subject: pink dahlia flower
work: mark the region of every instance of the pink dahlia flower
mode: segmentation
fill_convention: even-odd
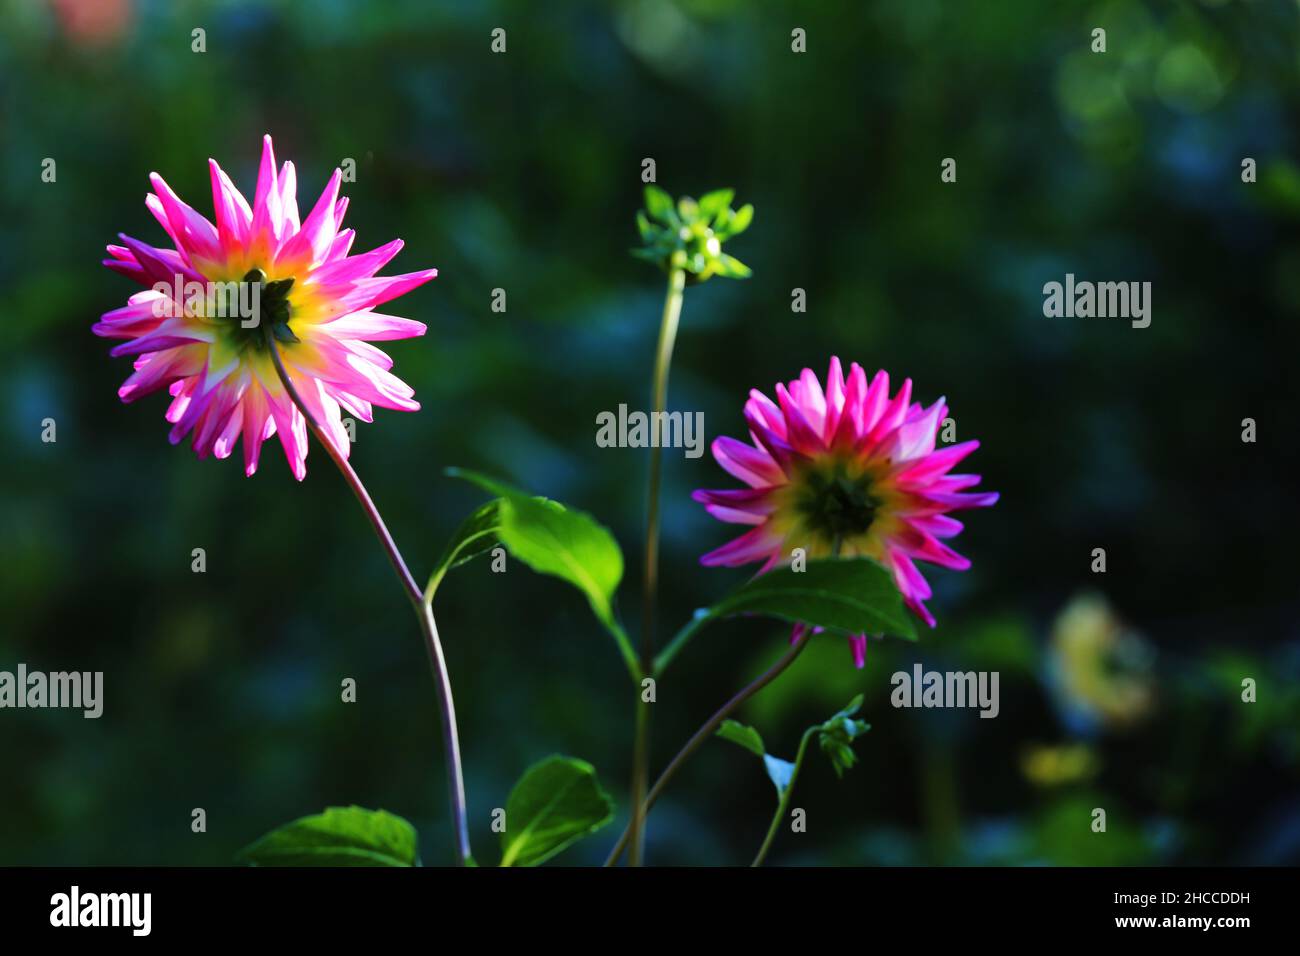
[[[760,573],[790,561],[794,548],[803,548],[807,557],[868,556],[890,570],[907,606],[933,628],[936,621],[923,602],[933,593],[914,562],[921,560],[960,571],[969,567],[969,561],[940,541],[955,536],[964,526],[948,512],[995,504],[996,492],[970,493],[980,476],[948,472],[980,445],[974,440],[936,450],[936,437],[948,409],[942,398],[928,408],[911,402],[911,379],[891,398],[889,374],[881,370],[870,382],[860,365],[853,364],[846,379],[838,358],[831,358],[825,390],[812,370],[804,369],[799,379],[776,387],[777,403],[753,389],[744,410],[753,444],[722,436],[713,442],[713,455],[724,469],[750,487],[744,489],[696,491],[693,496],[721,521],[753,526],[747,533],[701,558],[702,564],[734,566],[763,561]],[[851,638],[855,664],[864,666],[866,634]]]
[[[172,241],[172,248],[156,248],[122,234],[122,245],[109,245],[105,265],[149,288],[130,297],[127,306],[105,313],[92,330],[99,336],[127,339],[110,354],[134,356],[135,370],[118,392],[127,403],[165,387],[173,398],[166,415],[173,445],[190,435],[198,456],[229,457],[242,434],[246,475],[255,473],[263,441],[278,434],[295,478],[306,477],[307,424],[277,375],[270,348],[278,347],[288,375],[304,404],[345,457],[350,448],[341,410],[370,423],[374,406],[409,411],[419,410],[410,387],[390,373],[392,359],[367,342],[423,335],[423,323],[374,312],[374,308],[434,278],[435,268],[386,278],[375,274],[403,248],[399,239],[360,255],[349,255],[355,233],[340,229],[348,199],[338,197],[342,172],[336,168],[318,202],[303,221],[297,207],[295,167],[288,161],[277,170],[270,136],[265,137],[254,202],[250,205],[215,161],[209,160],[216,225],[181,200],[155,172],[146,204]]]

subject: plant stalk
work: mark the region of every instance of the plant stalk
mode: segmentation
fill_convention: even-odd
[[[468,830],[466,800],[455,710],[449,674],[431,606],[409,570],[376,506],[354,469],[326,434],[302,400],[285,367],[277,343],[268,336],[268,344],[279,378],[290,398],[303,416],[309,428],[337,467],[365,513],[415,611],[429,659],[439,704],[458,859],[461,865],[473,865]]]
[[[774,680],[791,665],[811,640],[813,630],[807,626],[803,633],[769,669],[735,695],[714,714],[686,743],[660,775],[646,797],[641,810],[642,819],[646,816],[662,792],[681,767],[698,748],[714,734],[718,726],[742,704]],[[629,825],[605,862],[606,867],[614,865],[630,842],[631,829]]]
[[[643,599],[640,665],[643,677],[652,677],[655,672],[654,647],[655,606],[657,598],[660,515],[660,493],[662,481],[662,450],[658,441],[651,441],[646,533],[643,567]],[[653,408],[652,423],[662,420],[666,408],[668,380],[683,300],[686,274],[681,266],[675,264],[670,268],[659,333],[653,377]],[[644,829],[644,815],[641,808],[645,799],[648,776],[650,721],[649,704],[642,699],[643,689],[637,686],[637,712],[633,756],[629,865],[641,866]]]

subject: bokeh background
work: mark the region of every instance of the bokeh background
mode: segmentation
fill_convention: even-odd
[[[728,247],[755,270],[749,282],[712,281],[687,293],[669,406],[704,413],[708,434],[741,434],[744,395],[840,357],[914,379],[919,400],[948,396],[960,439],[983,441],[970,463],[1003,498],[957,539],[973,570],[930,573],[940,625],[917,645],[874,643],[860,672],[840,639],[825,637],[738,715],[789,758],[801,733],[862,691],[872,729],[843,781],[814,753],[795,793],[809,832],[779,836],[770,860],[786,864],[1256,864],[1300,861],[1300,633],[1297,628],[1294,374],[1300,301],[1299,16],[1295,2],[1116,3],[666,0],[596,2],[190,2],[5,0],[0,9],[0,666],[105,671],[105,716],[94,722],[69,711],[0,711],[0,864],[223,864],[266,829],[332,804],[384,807],[416,822],[426,863],[452,859],[436,708],[416,625],[363,517],[317,447],[300,485],[270,444],[256,477],[167,444],[163,395],[126,408],[115,396],[129,369],[89,327],[135,289],[98,263],[118,231],[160,244],[164,236],[143,205],[151,170],[206,213],[210,155],[251,195],[263,132],[296,164],[305,205],[345,156],[358,163],[349,216],[362,250],[401,235],[407,246],[389,272],[436,266],[441,275],[392,310],[428,323],[428,335],[388,349],[425,407],[362,425],[353,458],[420,577],[481,493],[441,474],[446,465],[474,466],[593,513],[617,534],[628,560],[619,613],[636,631],[647,452],[595,446],[599,411],[646,406],[663,277],[631,257],[645,156],[674,195],[730,185],[758,210],[753,227]],[[480,561],[452,573],[436,605],[459,703],[477,856],[496,861],[490,815],[528,764],[554,751],[590,759],[626,817],[633,702],[621,661],[575,591],[515,564],[502,576]],[[747,863],[765,833],[775,795],[753,756],[718,740],[688,766],[650,818],[651,863]],[[782,652],[788,629],[748,619],[710,627],[660,681],[653,742],[656,771],[708,714]],[[711,459],[667,455],[663,556],[665,631],[746,577],[696,563],[730,534],[689,500],[690,489],[731,483]],[[914,665],[1000,672],[1001,716],[890,708],[888,675]],[[1064,276],[1153,282],[1153,324],[1043,318],[1041,287]],[[599,863],[618,831],[613,826],[556,861]],[[940,183],[942,158],[958,159],[958,183]],[[1108,810],[1108,833],[1091,832],[1091,808]],[[790,312],[792,288],[807,290],[807,314]],[[1107,29],[1107,53],[1090,52],[1092,28]],[[808,53],[791,53],[792,28],[807,30]],[[507,53],[490,53],[493,28],[507,29]],[[191,573],[192,548],[207,549],[207,573]],[[1107,549],[1107,573],[1089,571],[1094,547]],[[358,703],[340,703],[345,677],[358,681]],[[191,833],[192,808],[207,810],[208,832]],[[1258,182],[1242,183],[1242,158],[1258,161]],[[1244,677],[1258,681],[1257,703],[1240,701]],[[507,290],[507,313],[490,311],[492,289]],[[57,160],[57,182],[40,181],[43,158]],[[1258,442],[1242,443],[1244,417],[1257,420]],[[42,419],[56,419],[57,442],[41,442]],[[190,52],[194,28],[206,30],[206,53]]]

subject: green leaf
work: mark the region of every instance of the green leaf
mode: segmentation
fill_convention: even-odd
[[[579,839],[607,825],[613,817],[614,803],[597,781],[593,767],[585,761],[554,755],[529,768],[510,793],[506,806],[505,829],[501,836],[502,855],[501,866],[536,866],[557,854]]]
[[[648,243],[653,241],[657,236],[657,232],[651,224],[643,212],[639,211],[636,214],[636,218],[639,234],[642,240]]]
[[[644,192],[646,210],[650,216],[665,223],[669,222],[674,210],[673,200],[665,191],[654,185],[646,185]]]
[[[717,274],[729,278],[749,278],[752,274],[752,270],[745,264],[726,253],[721,253],[718,257],[718,267]]]
[[[717,736],[735,743],[760,757],[765,756],[765,747],[761,736],[756,729],[733,720],[726,718],[716,732]]]
[[[916,641],[914,626],[904,608],[900,594],[890,573],[867,557],[810,560],[802,572],[786,566],[749,580],[709,610],[710,617],[744,613],[757,613],[793,622],[802,622],[846,635],[888,633]]]
[[[489,551],[498,541],[497,533],[500,523],[498,498],[482,505],[463,521],[451,538],[438,560],[430,577],[427,592],[432,594],[447,572],[468,562],[474,558]]]
[[[754,215],[754,207],[750,204],[746,204],[729,217],[726,223],[726,238],[732,237],[745,231],[751,223]]]
[[[709,220],[714,220],[719,214],[728,209],[734,197],[734,189],[718,189],[705,194],[698,202],[700,217]]]
[[[510,553],[535,571],[565,580],[583,592],[597,617],[607,626],[616,626],[611,603],[623,573],[623,560],[620,548],[611,533],[584,512],[567,509],[558,502],[530,495],[501,481],[467,470],[453,468],[446,471],[449,475],[466,479],[499,496],[497,537]]]
[[[237,860],[259,866],[412,866],[417,864],[417,841],[415,828],[405,819],[383,811],[351,807],[329,807],[321,814],[301,818],[272,831],[240,852]]]
[[[775,786],[780,797],[793,780],[796,767],[794,763],[767,754],[761,735],[755,728],[726,718],[716,731],[716,735],[739,745],[762,759],[769,778]]]

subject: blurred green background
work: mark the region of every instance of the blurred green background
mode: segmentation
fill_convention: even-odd
[[[104,670],[105,715],[95,722],[70,711],[0,711],[0,864],[222,864],[268,828],[335,803],[387,808],[416,822],[426,863],[453,858],[433,689],[413,618],[359,510],[317,446],[300,485],[269,443],[257,476],[167,444],[164,395],[124,407],[115,392],[130,370],[89,327],[136,289],[98,264],[117,232],[164,242],[143,202],[151,170],[209,214],[208,156],[251,196],[263,132],[297,168],[304,209],[345,156],[358,163],[348,218],[360,250],[405,238],[392,272],[436,266],[441,275],[391,308],[429,324],[427,336],[388,348],[424,408],[362,426],[352,457],[420,578],[480,493],[441,474],[452,463],[486,470],[595,514],[617,534],[628,560],[619,613],[636,630],[647,452],[595,447],[599,411],[647,407],[663,277],[629,257],[645,156],[674,195],[730,185],[758,210],[753,227],[727,248],[755,270],[749,282],[712,281],[687,293],[669,407],[704,411],[708,434],[742,435],[745,393],[825,367],[830,354],[914,379],[919,401],[947,395],[960,439],[983,441],[969,465],[1003,496],[953,543],[975,563],[964,575],[930,570],[939,625],[915,646],[874,642],[859,673],[842,639],[824,638],[738,715],[789,758],[803,730],[864,691],[871,730],[843,781],[814,753],[793,800],[808,813],[808,833],[777,838],[773,864],[1300,862],[1300,633],[1297,629],[1294,373],[1300,300],[1299,17],[1295,2],[1118,3],[664,0],[596,2],[5,2],[0,5],[0,375],[4,443],[0,513],[0,668]],[[490,818],[526,765],[554,751],[590,759],[626,817],[633,702],[621,660],[574,590],[513,564],[503,577],[481,561],[452,573],[437,602],[459,706],[476,855],[495,863]],[[650,862],[747,863],[764,835],[775,799],[757,760],[720,740],[690,763],[650,817]],[[751,619],[708,629],[661,680],[652,739],[656,772],[708,714],[781,653],[788,629]],[[700,569],[697,557],[732,536],[689,500],[690,489],[733,484],[710,459],[666,455],[663,630],[744,580],[747,570]],[[1001,716],[890,708],[888,675],[919,661],[929,668],[1000,671]],[[1043,318],[1041,287],[1064,276],[1153,282],[1153,322]],[[599,863],[618,833],[613,826],[556,861]],[[958,183],[940,183],[942,158],[958,159]],[[1092,548],[1107,548],[1108,573],[1090,573]],[[1108,810],[1107,834],[1091,833],[1091,808]],[[1258,681],[1258,703],[1240,702],[1241,678]],[[791,314],[792,288],[807,290],[808,313]],[[1242,158],[1258,160],[1258,183],[1241,182]],[[1259,442],[1241,442],[1242,418],[1257,419]],[[1107,29],[1107,53],[1090,52],[1092,28]],[[345,677],[358,681],[358,703],[339,702]],[[807,30],[807,54],[791,53],[792,28]],[[507,30],[507,53],[489,52],[493,28]],[[193,547],[207,549],[207,573],[191,573]],[[193,807],[207,810],[207,833],[190,832]],[[489,310],[496,287],[508,291],[506,314]],[[43,158],[57,160],[57,182],[40,181]],[[44,418],[57,420],[57,443],[40,441]],[[206,30],[206,53],[190,52],[193,28]]]

